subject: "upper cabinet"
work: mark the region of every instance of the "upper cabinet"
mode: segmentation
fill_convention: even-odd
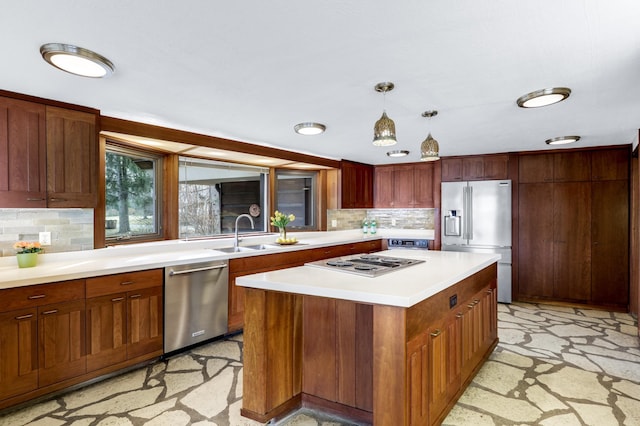
[[[429,162],[427,163],[413,163],[409,164],[376,166],[375,171],[375,208],[435,208],[434,190],[439,187],[440,182],[435,173],[435,163]]]
[[[442,182],[457,181],[503,179],[508,179],[508,154],[498,154],[496,155],[488,155],[444,158],[441,160],[442,164]]]
[[[348,161],[341,161],[341,208],[369,208],[373,207],[373,180],[374,170],[373,166],[365,164]]]
[[[96,115],[89,113],[47,106],[46,114],[47,136],[47,201],[48,207],[77,207],[94,208],[97,203],[97,144]]]
[[[65,207],[94,208],[97,203],[97,170],[98,166],[97,145],[97,114],[44,105],[39,103],[4,97],[0,97],[0,171],[0,207],[30,208],[35,207]]]
[[[46,207],[46,141],[45,106],[41,104],[8,98],[0,97],[0,207]]]

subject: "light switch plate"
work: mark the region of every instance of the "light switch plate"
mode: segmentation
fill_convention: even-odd
[[[42,246],[47,246],[51,245],[51,232],[46,231],[44,232],[39,232],[39,241]]]
[[[336,227],[338,226],[338,222],[337,219],[332,219],[331,222],[331,226],[335,228]]]

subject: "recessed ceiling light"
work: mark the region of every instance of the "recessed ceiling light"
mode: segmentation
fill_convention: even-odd
[[[549,145],[557,145],[568,144],[576,142],[582,138],[579,136],[563,136],[561,137],[557,137],[546,140],[545,143]]]
[[[408,155],[410,151],[406,150],[394,150],[386,153],[387,156],[392,157],[403,157]]]
[[[95,78],[99,78],[108,76],[115,72],[115,68],[112,62],[103,56],[90,50],[72,45],[57,43],[49,43],[40,46],[40,52],[45,61],[57,68],[76,75]]]
[[[305,122],[295,125],[294,128],[295,132],[302,135],[317,135],[322,133],[326,130],[326,126],[322,124],[314,122]]]
[[[517,106],[524,108],[535,108],[550,105],[564,100],[570,96],[571,90],[565,87],[557,87],[555,88],[549,88],[535,91],[524,95],[517,99]]]

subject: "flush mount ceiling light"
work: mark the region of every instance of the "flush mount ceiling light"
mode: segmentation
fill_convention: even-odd
[[[554,88],[548,88],[532,92],[522,96],[517,99],[517,106],[524,108],[534,108],[546,106],[562,101],[569,97],[571,93],[571,89],[564,87],[558,87]]]
[[[394,84],[391,82],[383,82],[378,84],[374,87],[377,92],[382,92],[384,96],[383,100],[383,113],[380,119],[374,124],[374,134],[373,145],[378,146],[390,146],[397,143],[395,128],[395,123],[386,115],[386,111],[384,107],[384,103],[386,102],[386,93],[394,89]]]
[[[90,50],[72,45],[57,43],[48,43],[40,46],[40,52],[45,61],[57,68],[75,75],[96,78],[106,77],[115,72],[115,68],[112,62],[103,56]]]
[[[410,152],[407,150],[394,150],[386,153],[387,156],[392,157],[402,157],[407,156]]]
[[[563,136],[561,137],[557,137],[546,140],[545,143],[549,145],[559,145],[568,144],[576,142],[582,138],[579,136]]]
[[[433,138],[429,131],[427,138],[421,143],[421,161],[434,161],[439,160],[439,145],[437,141]],[[425,111],[422,116],[430,119],[438,114],[438,110],[433,110],[429,111]]]
[[[322,133],[326,130],[326,126],[322,124],[313,122],[305,122],[295,125],[294,128],[295,132],[302,135],[317,135]]]

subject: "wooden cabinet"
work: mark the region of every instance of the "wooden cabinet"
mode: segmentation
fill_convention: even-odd
[[[375,170],[375,208],[435,208],[434,190],[440,183],[436,176],[434,164],[430,162],[387,166],[377,166]]]
[[[611,307],[626,308],[628,301],[629,277],[628,267],[629,263],[628,235],[629,227],[629,150],[623,147],[599,150],[521,155],[519,163],[520,176],[518,210],[519,259],[518,264],[518,300],[550,300]]]
[[[508,162],[509,158],[508,154],[491,154],[493,155],[472,156],[445,158],[442,159],[442,182],[453,181],[485,180],[498,179],[508,179]]]
[[[303,265],[304,263],[323,259],[360,253],[369,253],[381,250],[382,244],[380,240],[373,240],[354,243],[283,253],[277,253],[258,256],[230,259],[229,264],[229,275],[228,328],[229,332],[241,330],[244,325],[244,288],[236,285],[236,278],[240,276]]]
[[[46,137],[45,106],[41,104],[8,98],[0,97],[0,171],[0,207],[6,208],[17,207],[46,207]]]
[[[0,207],[71,207],[94,208],[97,202],[97,185],[98,167],[96,114],[43,105],[39,103],[0,97],[0,169],[7,172],[0,175]]]
[[[78,300],[56,304],[42,306],[38,307],[39,367],[38,373],[39,386],[42,387],[84,374],[86,370],[85,335],[85,299]]]
[[[162,354],[163,342],[163,298],[162,294],[163,272],[160,268],[146,271],[118,274],[87,279],[87,357],[88,371],[93,371],[128,360],[151,358]]]
[[[59,208],[73,207],[94,208],[97,203],[97,185],[98,169],[96,115],[89,113],[48,106],[46,110],[47,154],[47,206]]]
[[[3,301],[0,311],[0,386],[0,396],[2,400],[20,395],[84,374],[86,367],[84,327],[85,280],[75,280],[59,283],[38,285],[1,290],[0,297]]]
[[[365,164],[347,161],[342,160],[341,163],[341,192],[342,208],[369,208],[373,207],[374,195],[374,182],[374,170],[373,166]]]

